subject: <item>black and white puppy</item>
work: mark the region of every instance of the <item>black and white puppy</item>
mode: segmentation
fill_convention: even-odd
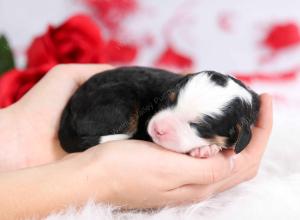
[[[59,132],[60,143],[66,152],[73,152],[82,151],[98,144],[116,140],[132,139],[151,140],[161,146],[170,150],[189,154],[196,157],[208,157],[215,154],[222,148],[233,147],[236,153],[241,152],[251,140],[251,127],[257,118],[260,104],[258,95],[235,78],[212,71],[207,71],[186,75],[180,75],[159,69],[140,67],[122,67],[100,73],[92,77],[76,91],[69,101],[63,112]]]

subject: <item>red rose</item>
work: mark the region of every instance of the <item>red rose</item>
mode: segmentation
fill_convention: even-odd
[[[137,47],[130,45],[126,45],[114,40],[108,40],[108,43],[104,42],[97,24],[90,18],[84,15],[77,15],[72,17],[59,27],[50,26],[48,30],[45,34],[34,39],[27,51],[27,69],[23,70],[14,69],[4,74],[0,79],[0,108],[5,107],[13,103],[23,96],[33,85],[41,79],[43,75],[47,73],[50,68],[59,63],[100,63],[104,62],[111,63],[129,63],[136,57],[137,51]]]
[[[26,70],[20,70],[14,69],[7,72],[3,75],[1,76],[0,81],[0,108],[2,108],[6,107],[20,99],[30,88],[34,86],[35,83],[39,81],[52,66],[53,65],[42,65],[42,66],[35,68],[30,68]]]
[[[85,15],[75,15],[65,22],[65,23],[58,27],[49,26],[48,31],[43,35],[36,38],[27,51],[28,63],[29,68],[38,66],[42,64],[73,63],[101,63],[105,62],[110,63],[128,63],[134,60],[137,54],[137,47],[133,45],[127,45],[115,40],[107,40],[107,42],[103,39],[99,28],[95,22],[89,17]]]
[[[44,64],[69,63],[96,63],[103,62],[103,55],[104,43],[98,26],[90,17],[83,15],[77,15],[72,17],[59,27],[49,26],[48,31],[43,35],[35,39],[27,51],[28,61],[28,67],[35,67]]]

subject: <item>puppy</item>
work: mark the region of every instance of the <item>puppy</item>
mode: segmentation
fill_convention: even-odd
[[[258,95],[235,78],[212,71],[207,71],[186,75],[180,75],[159,69],[140,67],[123,67],[106,71],[95,75],[79,88],[71,98],[63,111],[59,131],[59,139],[64,151],[73,152],[83,151],[95,145],[115,140],[134,139],[152,141],[165,148],[173,151],[190,154],[191,156],[205,158],[213,155],[223,148],[233,147],[236,153],[241,152],[251,140],[251,127],[256,121],[260,105]]]

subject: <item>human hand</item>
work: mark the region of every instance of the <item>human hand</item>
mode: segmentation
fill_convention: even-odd
[[[94,74],[113,68],[109,65],[95,64],[70,64],[66,65],[59,65],[50,70],[43,79],[38,82],[30,91],[15,104],[1,111],[1,113],[5,112],[5,118],[11,118],[4,129],[13,133],[9,139],[14,141],[14,143],[10,143],[6,150],[4,145],[2,149],[3,155],[7,157],[0,160],[0,170],[8,170],[21,168],[43,164],[54,161],[61,158],[66,155],[60,146],[57,134],[61,114],[68,100],[78,87]]]
[[[214,157],[205,159],[196,159],[189,156],[168,151],[152,143],[132,140],[107,143],[92,148],[82,153],[70,154],[62,160],[43,166],[11,172],[3,173],[0,179],[7,181],[0,190],[2,194],[8,193],[11,198],[19,198],[6,201],[0,206],[8,213],[14,214],[27,213],[28,215],[36,213],[48,213],[71,204],[78,205],[82,204],[92,197],[99,202],[106,202],[131,208],[147,208],[186,203],[205,199],[216,193],[223,191],[255,176],[268,141],[272,125],[272,107],[270,95],[261,95],[261,109],[258,122],[253,129],[253,136],[251,141],[244,151],[237,155],[230,150],[222,152]],[[5,147],[10,149],[11,162],[21,155],[25,155],[26,163],[13,168],[32,166],[53,161],[65,156],[59,145],[57,133],[60,115],[69,98],[80,85],[93,74],[112,67],[105,65],[63,65],[55,68],[15,105],[0,111],[1,122],[11,119],[8,124],[16,127],[3,129],[4,133],[10,131],[15,135],[9,139],[17,140],[18,148],[14,150],[11,144],[3,145],[2,150],[6,156]],[[27,191],[17,187],[20,181]],[[16,200],[20,204],[16,213]],[[31,197],[32,192],[36,192],[36,196]],[[47,196],[48,202],[42,202]]]
[[[247,147],[239,154],[236,156],[232,150],[227,150],[220,153],[213,157],[205,159],[197,159],[189,156],[168,151],[152,143],[141,141],[128,140],[107,143],[91,148],[81,154],[81,157],[89,157],[88,161],[93,161],[87,179],[89,186],[91,195],[100,202],[107,202],[127,208],[150,208],[187,203],[204,200],[212,195],[230,188],[242,182],[250,179],[254,177],[258,171],[259,165],[264,152],[267,145],[272,126],[272,101],[269,95],[265,94],[261,96],[261,108],[258,121],[253,129],[253,136],[251,141]]]
[[[241,182],[254,176],[258,169],[259,164],[270,134],[272,125],[272,113],[271,98],[267,95],[261,95],[262,105],[258,122],[253,129],[253,137],[250,143],[244,151],[236,156],[230,149],[223,152],[214,157],[203,160],[192,158],[188,156],[168,151],[158,147],[154,144],[141,141],[130,141],[107,143],[84,152],[79,156],[89,155],[93,158],[97,158],[91,169],[95,171],[91,176],[95,187],[89,188],[95,190],[99,182],[103,182],[103,176],[96,172],[101,169],[105,175],[106,186],[110,188],[107,192],[112,192],[106,198],[98,201],[107,201],[116,204],[126,204],[130,207],[149,207],[188,202],[204,199],[215,193],[225,190]],[[61,65],[52,70],[28,93],[17,103],[8,109],[14,116],[18,130],[19,148],[18,155],[27,154],[27,158],[30,158],[24,166],[32,166],[53,161],[65,156],[59,144],[57,133],[60,115],[69,98],[79,86],[95,73],[111,68],[106,65]],[[232,171],[231,167],[233,161],[235,165]],[[145,198],[142,202],[139,198]]]

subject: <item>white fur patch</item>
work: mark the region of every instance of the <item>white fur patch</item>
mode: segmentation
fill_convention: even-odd
[[[224,87],[220,86],[216,84],[211,80],[209,75],[204,73],[202,74],[195,75],[185,86],[179,94],[177,106],[174,109],[174,111],[183,115],[188,119],[192,119],[193,120],[201,115],[222,114],[221,109],[229,102],[234,98],[238,96],[247,102],[251,104],[252,100],[251,94],[244,88],[239,85],[231,79],[228,79],[228,84]]]
[[[132,135],[124,134],[114,134],[116,135],[111,135],[101,136],[99,140],[99,144],[101,144],[112,141],[123,140],[129,139],[131,136]]]

